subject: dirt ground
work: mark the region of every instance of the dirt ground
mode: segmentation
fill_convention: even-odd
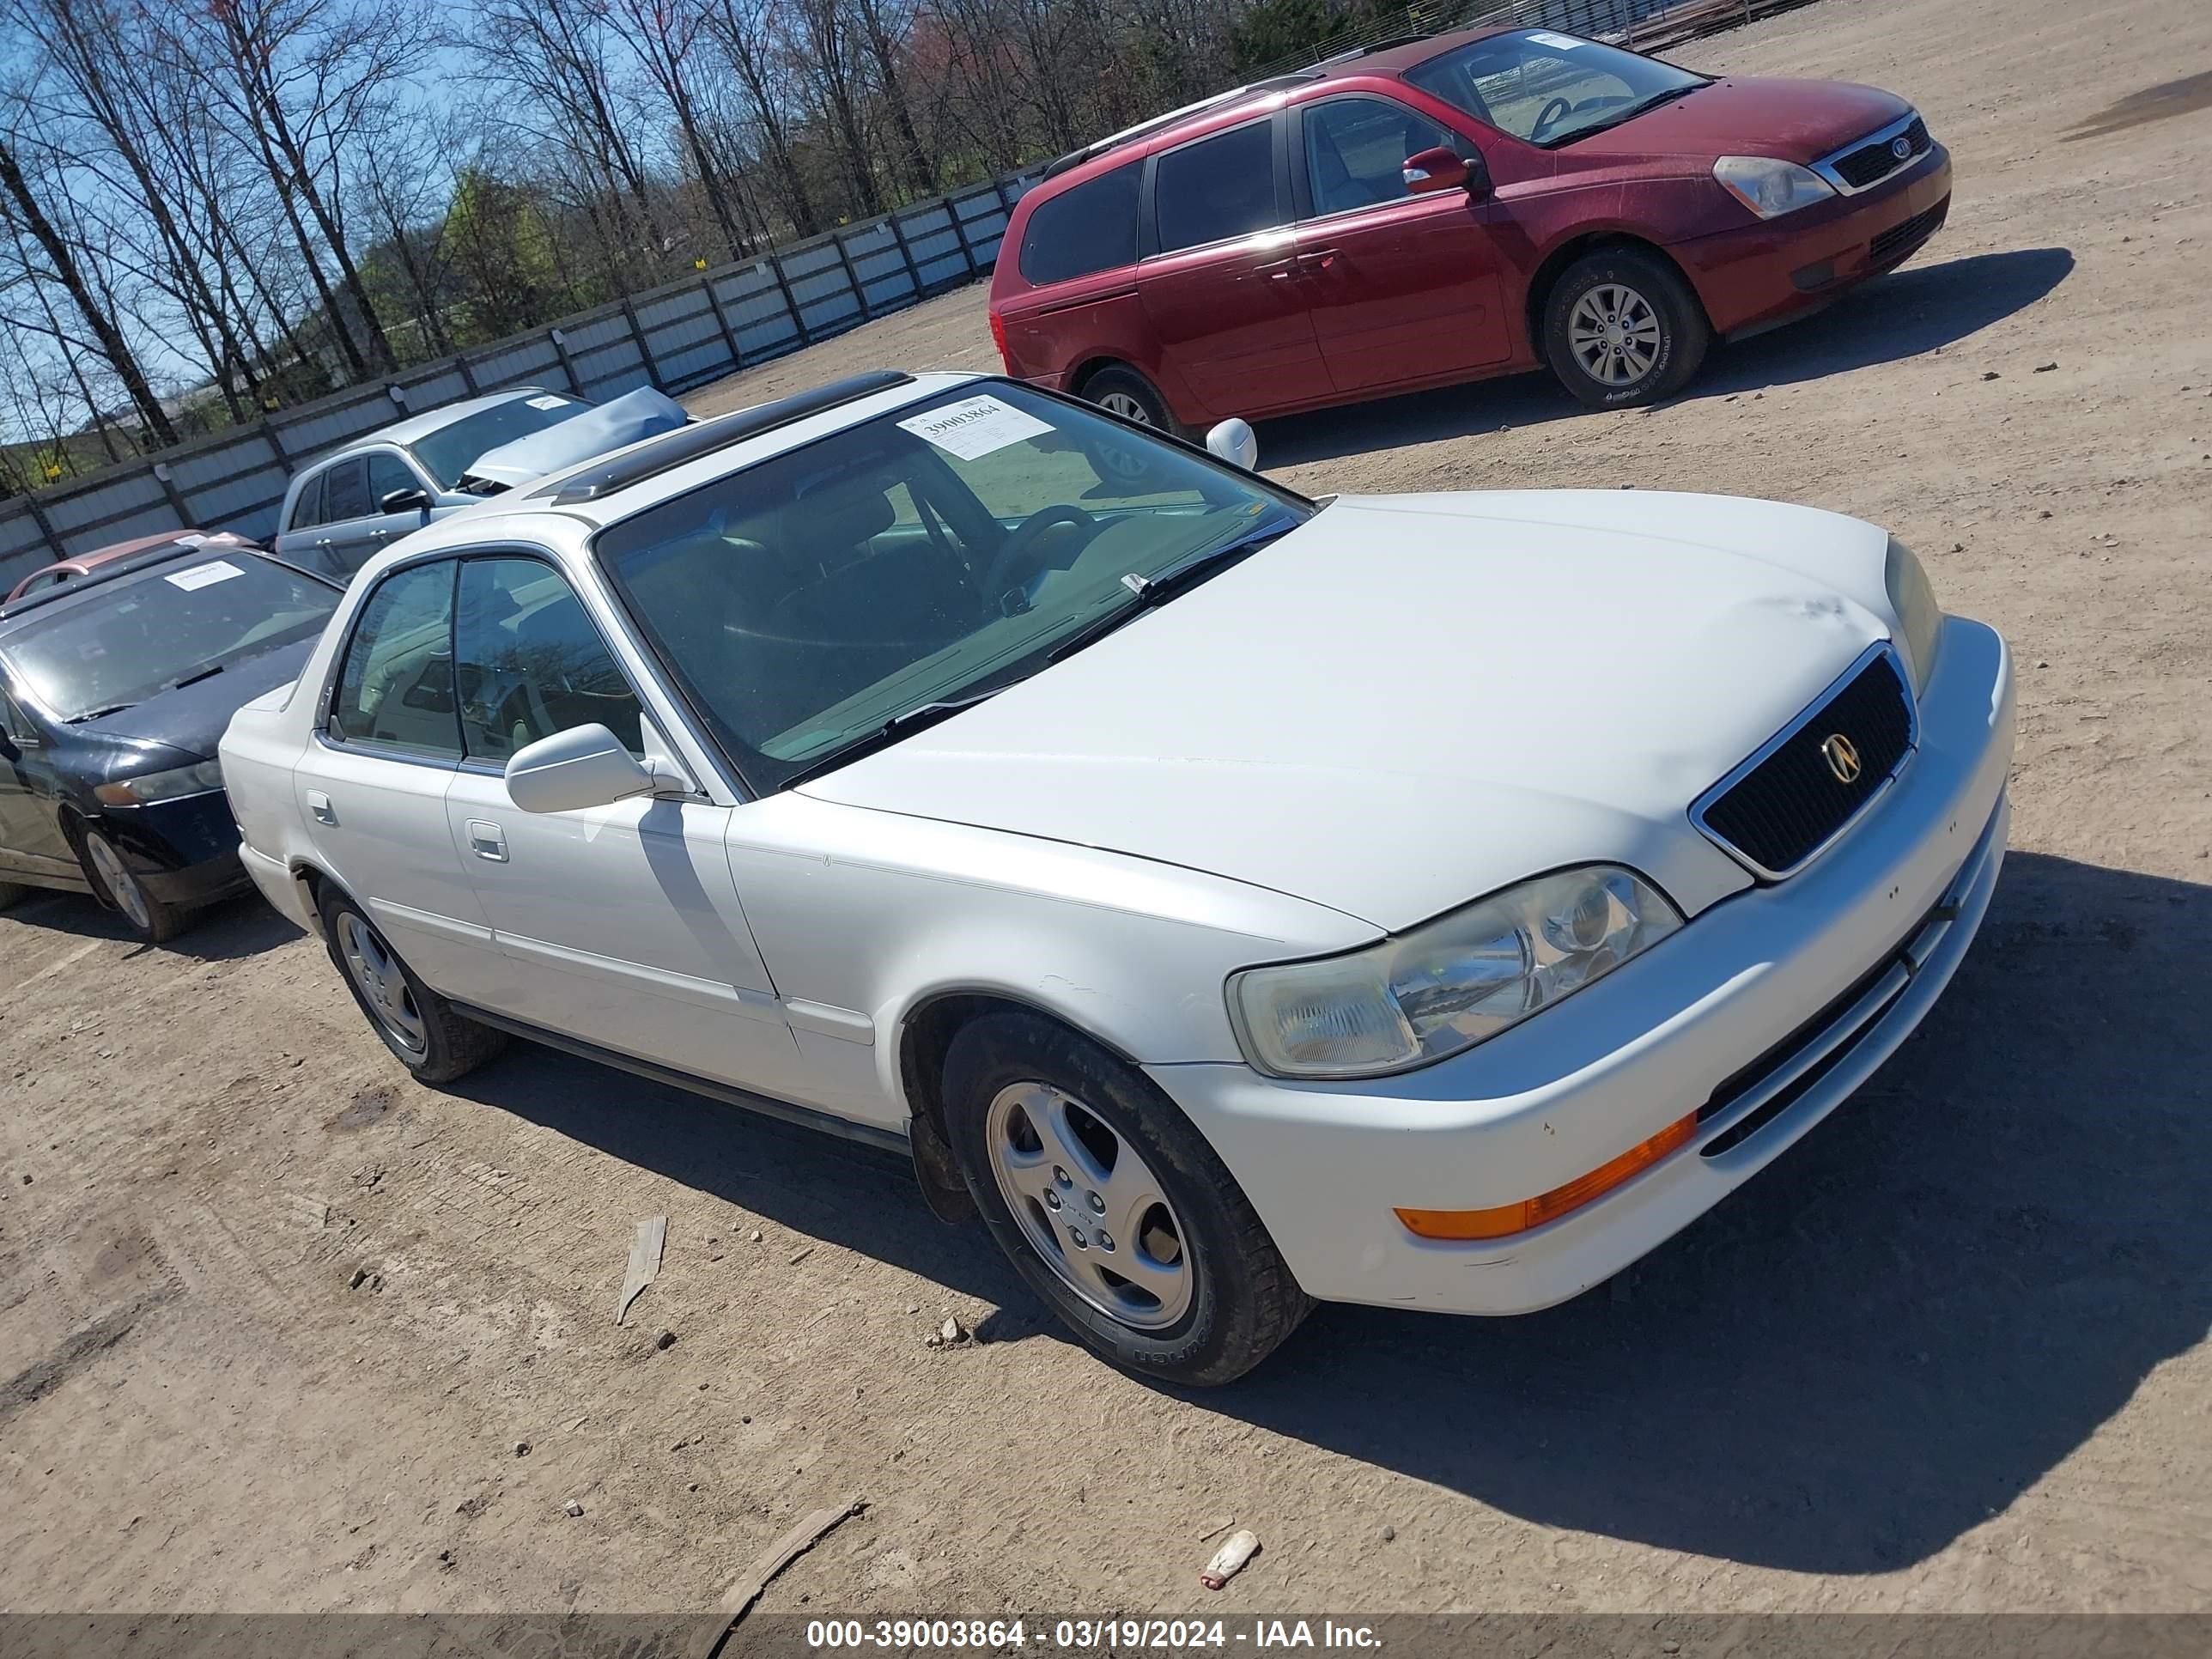
[[[1316,491],[1617,484],[1747,493],[1820,504],[1886,523],[1922,550],[1945,602],[2005,629],[2021,674],[2014,852],[1980,944],[1936,1014],[1857,1100],[1759,1181],[1612,1286],[1546,1315],[1502,1323],[1328,1309],[1245,1385],[1183,1399],[1116,1375],[1055,1333],[983,1235],[932,1221],[899,1164],[532,1048],[447,1091],[412,1086],[369,1035],[320,951],[254,902],[232,904],[171,949],[136,949],[86,901],[38,898],[0,921],[0,1605],[13,1610],[702,1608],[799,1514],[857,1495],[871,1506],[776,1581],[763,1610],[880,1614],[1205,1609],[2207,1609],[2212,1599],[2212,219],[2203,191],[2212,110],[2166,100],[2164,118],[2069,136],[2128,95],[2212,67],[2212,13],[2197,0],[1832,0],[1676,54],[1705,67],[1863,79],[1912,96],[1957,158],[1951,226],[1910,268],[1808,324],[1719,354],[1687,397],[1652,412],[1590,416],[1534,377],[1268,424],[1262,462]],[[864,366],[994,366],[974,289],[714,388],[697,405],[725,408]],[[666,1262],[625,1327],[611,1317],[634,1224],[667,1215]],[[1194,1578],[1229,1520],[1256,1529],[1265,1552],[1218,1597]],[[924,1342],[949,1312],[983,1340],[945,1352]]]

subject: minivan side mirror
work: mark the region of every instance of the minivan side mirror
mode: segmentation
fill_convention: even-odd
[[[419,488],[403,488],[386,493],[380,501],[380,510],[385,514],[396,514],[428,508],[432,503],[427,493]]]
[[[594,723],[566,729],[528,744],[511,756],[503,770],[507,793],[517,806],[532,813],[552,813],[605,805],[656,791],[656,779],[605,725]]]
[[[1438,146],[1407,157],[1401,173],[1407,191],[1416,195],[1462,188],[1471,196],[1478,198],[1490,194],[1491,184],[1486,167],[1479,155],[1464,155],[1448,147]]]
[[[1259,452],[1256,435],[1249,423],[1240,418],[1231,417],[1210,428],[1204,446],[1212,453],[1233,465],[1247,471],[1256,470]]]

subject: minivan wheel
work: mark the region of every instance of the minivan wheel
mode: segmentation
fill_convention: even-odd
[[[507,1044],[507,1034],[463,1017],[416,976],[352,900],[325,888],[319,903],[329,954],[360,1008],[387,1048],[420,1080],[435,1085],[455,1080],[499,1054]]]
[[[1031,1286],[1087,1344],[1120,1365],[1160,1382],[1188,1385],[1224,1384],[1252,1369],[1291,1334],[1311,1308],[1249,1201],[1203,1136],[1141,1076],[1104,1049],[1041,1016],[1008,1011],[976,1019],[955,1036],[944,1064],[944,1097],[952,1146],[968,1185],[994,1236]]]
[[[1109,368],[1098,371],[1084,382],[1080,395],[1107,411],[1133,424],[1173,434],[1181,429],[1158,389],[1135,371],[1122,368]]]
[[[1678,391],[1697,372],[1711,342],[1711,329],[1701,304],[1680,272],[1662,257],[1628,247],[1602,248],[1574,263],[1555,283],[1545,302],[1544,343],[1546,360],[1564,386],[1583,403],[1595,408],[1638,407]]]
[[[78,836],[80,860],[94,889],[143,943],[164,943],[185,929],[190,912],[155,897],[128,867],[113,843],[100,830],[82,830]]]

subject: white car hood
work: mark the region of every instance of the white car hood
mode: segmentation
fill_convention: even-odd
[[[1747,872],[1698,834],[1686,815],[1689,802],[1804,708],[1889,629],[1882,531],[1826,513],[1732,498],[1611,492],[1522,492],[1338,499],[1291,535],[1079,653],[968,712],[802,786],[823,800],[1046,837],[1198,869],[1288,893],[1396,931],[1538,872],[1587,861],[1620,862],[1655,879],[1688,915],[1748,884]]]

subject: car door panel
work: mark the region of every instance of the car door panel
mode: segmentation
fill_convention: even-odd
[[[1410,195],[1397,170],[1407,155],[1439,145],[1467,146],[1425,117],[1380,96],[1364,94],[1324,100],[1299,109],[1295,125],[1302,218],[1294,250],[1298,280],[1334,388],[1344,393],[1431,379],[1503,362],[1510,353],[1510,336],[1503,311],[1502,259],[1491,233],[1495,206],[1460,189]]]

